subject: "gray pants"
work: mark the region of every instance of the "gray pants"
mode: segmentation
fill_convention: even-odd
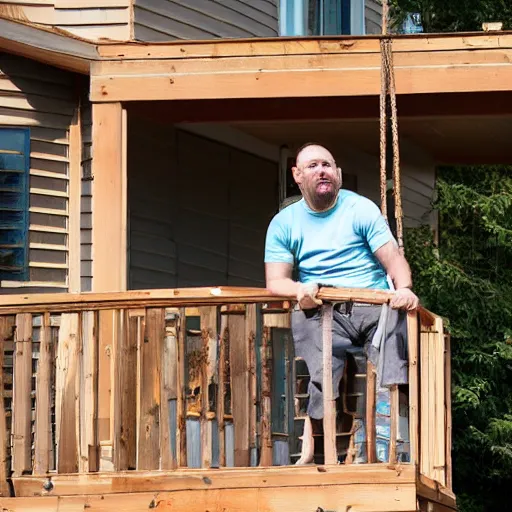
[[[376,330],[380,314],[381,306],[350,303],[335,304],[333,315],[333,357],[332,361],[333,377],[333,390],[337,399],[339,395],[339,385],[342,377],[347,352],[361,352],[362,347],[371,341]],[[323,401],[322,390],[323,374],[321,309],[303,310],[297,309],[293,310],[291,323],[296,355],[304,359],[310,373],[308,415],[314,419],[323,419]]]

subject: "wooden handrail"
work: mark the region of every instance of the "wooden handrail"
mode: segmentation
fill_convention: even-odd
[[[36,313],[47,311],[64,312],[121,308],[146,307],[166,307],[189,305],[219,305],[231,303],[263,303],[271,301],[289,300],[289,298],[276,296],[263,288],[237,287],[202,287],[200,288],[185,288],[98,293],[79,293],[21,294],[0,296],[0,314],[8,314],[26,312]],[[351,301],[378,304],[388,303],[393,293],[383,290],[344,288],[324,288],[319,291],[319,298],[326,301],[335,302]]]

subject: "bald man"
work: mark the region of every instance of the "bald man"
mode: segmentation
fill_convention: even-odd
[[[286,207],[273,218],[267,232],[265,252],[266,286],[273,294],[297,299],[297,306],[292,314],[292,332],[297,356],[305,360],[310,374],[308,414],[305,423],[301,457],[297,464],[305,464],[313,461],[313,428],[320,429],[323,414],[322,379],[322,347],[320,303],[317,297],[319,286],[384,289],[389,289],[387,276],[391,277],[395,290],[390,306],[396,309],[412,310],[418,306],[418,299],[411,289],[412,281],[409,265],[401,254],[385,220],[377,207],[372,201],[353,192],[342,190],[342,174],[331,153],[323,146],[309,142],[300,148],[296,156],[296,165],[291,169],[302,194],[302,199]],[[380,314],[380,306],[347,303],[335,306],[333,321],[333,387],[337,397],[347,351],[354,347],[361,347],[370,341],[376,330]],[[298,272],[298,281],[292,280],[294,266]]]

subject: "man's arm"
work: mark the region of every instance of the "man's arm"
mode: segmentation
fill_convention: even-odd
[[[412,280],[410,268],[405,258],[400,252],[394,241],[390,241],[375,251],[375,255],[392,280],[396,290],[395,295],[390,303],[391,307],[398,309],[412,310],[417,308],[419,304],[419,299],[411,290],[412,284]]]
[[[289,263],[279,263],[265,263],[266,281],[266,287],[272,293],[279,296],[292,297],[297,299],[302,309],[311,309],[322,303],[316,296],[318,292],[318,287],[315,283],[305,284],[293,281],[291,277],[292,275],[293,265]]]

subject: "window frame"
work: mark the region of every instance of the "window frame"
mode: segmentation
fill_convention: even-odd
[[[17,172],[23,176],[21,183],[14,192],[20,194],[19,207],[11,208],[7,206],[3,206],[0,198],[0,205],[1,211],[20,211],[22,215],[21,221],[14,223],[16,227],[9,229],[12,231],[20,231],[22,241],[20,245],[23,250],[22,262],[20,266],[20,270],[3,268],[0,265],[0,281],[9,281],[24,282],[29,281],[29,218],[30,214],[29,210],[30,198],[30,149],[31,133],[29,127],[7,126],[0,126],[0,174],[11,172]],[[23,160],[22,169],[4,169],[2,163],[2,155],[11,154],[23,156]],[[14,135],[18,133],[24,137],[22,149],[10,149],[9,145],[17,146],[14,144],[10,144],[2,141],[4,133]],[[8,242],[0,243],[0,249],[8,248],[10,244]],[[0,186],[0,191],[8,193],[10,188]],[[3,227],[0,222],[0,230],[9,231],[7,223]]]

